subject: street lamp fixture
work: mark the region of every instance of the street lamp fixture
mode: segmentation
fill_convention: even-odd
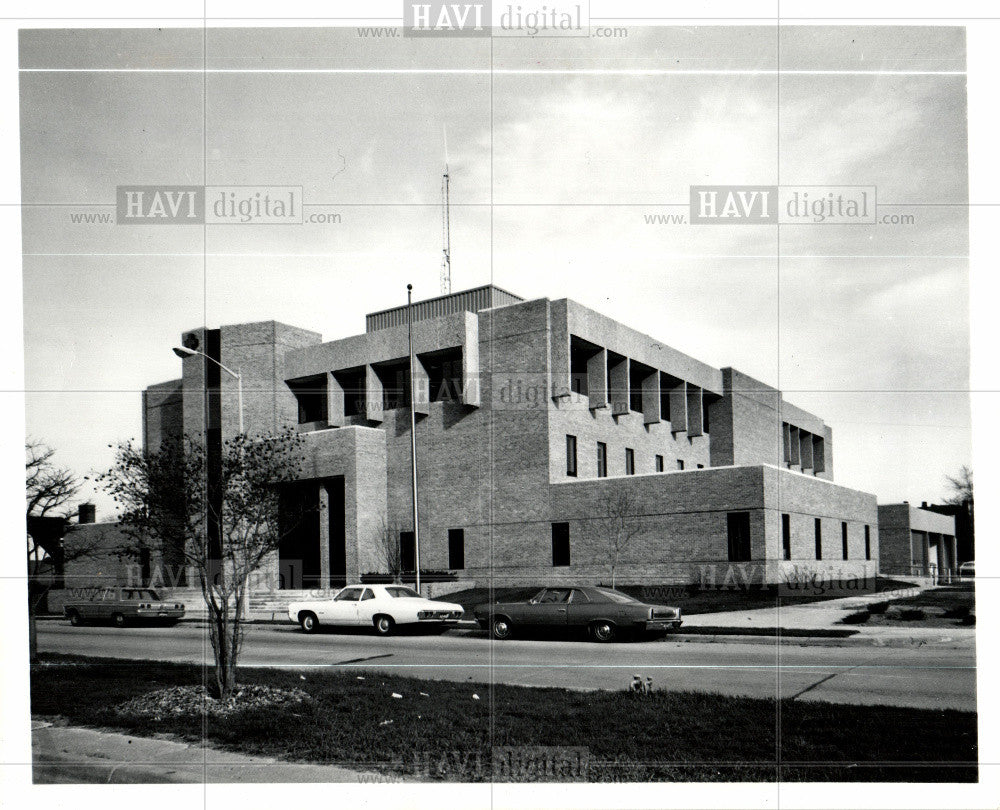
[[[241,372],[233,370],[201,351],[184,347],[173,347],[172,350],[175,355],[182,359],[196,356],[200,356],[216,365],[236,380],[238,392],[239,430],[240,434],[244,434],[243,395]]]

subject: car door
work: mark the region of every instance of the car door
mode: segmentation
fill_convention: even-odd
[[[359,625],[364,626],[372,624],[374,615],[379,612],[387,612],[383,609],[386,607],[371,588],[365,588],[357,604],[357,617]]]
[[[319,618],[322,623],[345,626],[356,626],[358,622],[358,602],[364,589],[360,587],[349,587],[341,590],[331,601],[323,603],[322,614]]]
[[[569,599],[567,621],[570,626],[587,626],[595,616],[595,606],[585,592],[578,589],[573,589]]]
[[[571,590],[567,588],[547,588],[538,597],[522,607],[520,623],[528,625],[543,626],[561,626],[567,624],[568,608],[568,601]]]
[[[102,593],[99,600],[95,606],[96,619],[109,620],[114,612],[114,608],[117,601],[117,594],[115,589],[105,589]]]

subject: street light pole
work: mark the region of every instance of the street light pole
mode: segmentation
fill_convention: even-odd
[[[183,358],[195,356],[200,356],[218,366],[219,368],[227,373],[237,381],[239,434],[244,434],[243,394],[242,379],[241,374],[239,370],[234,371],[205,353],[201,351],[184,347],[174,347],[172,350],[178,357]],[[207,413],[206,415],[206,430],[207,428]]]
[[[412,329],[412,284],[407,284],[407,315],[408,337],[409,367],[409,399],[411,438],[411,465],[412,505],[416,591],[420,594],[420,549],[418,515],[417,482],[417,460],[415,427],[416,423],[415,410],[414,359]]]

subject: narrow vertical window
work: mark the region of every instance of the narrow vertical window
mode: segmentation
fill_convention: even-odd
[[[607,445],[602,442],[597,442],[597,476],[601,478],[607,477]]]
[[[787,561],[791,560],[791,541],[790,518],[790,514],[782,514],[782,539],[783,559]]]
[[[570,566],[570,540],[569,525],[567,522],[551,523],[552,545],[552,563],[553,567]]]
[[[676,463],[677,465],[677,469],[680,470],[684,470],[685,468],[685,464],[683,460],[682,459],[678,459]]]
[[[448,536],[449,568],[455,570],[461,570],[465,568],[464,559],[464,529],[448,529]]]
[[[577,438],[572,435],[566,435],[566,476],[577,477]]]
[[[656,472],[664,472],[664,457],[661,455],[655,455],[655,468]]]
[[[842,528],[842,556],[843,560],[848,560],[848,526],[847,522],[842,522],[841,526]]]
[[[815,554],[816,560],[822,560],[822,524],[820,518],[815,518],[814,524],[815,538]]]
[[[866,524],[864,528],[865,550],[865,558],[868,562],[871,560],[871,549],[870,526]]]
[[[625,448],[625,469],[626,475],[635,475],[635,463],[634,450],[631,448]]]

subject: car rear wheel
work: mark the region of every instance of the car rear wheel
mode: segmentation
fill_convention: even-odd
[[[115,626],[120,628],[125,627],[126,623],[125,616],[120,613],[115,613],[112,617],[113,622]]]
[[[389,636],[393,631],[395,623],[391,616],[384,615],[378,615],[373,618],[373,624],[378,635],[383,636]]]
[[[590,630],[592,638],[598,642],[605,643],[613,641],[616,635],[616,629],[614,624],[605,620],[592,623]]]
[[[497,616],[492,620],[491,629],[493,638],[500,640],[505,640],[511,637],[512,631],[512,626],[508,618],[503,616]]]
[[[82,620],[78,612],[72,610],[69,614],[69,619],[72,626],[79,626],[82,624]]]
[[[302,630],[306,633],[315,633],[319,626],[318,618],[312,612],[305,612],[299,615],[299,619]]]

